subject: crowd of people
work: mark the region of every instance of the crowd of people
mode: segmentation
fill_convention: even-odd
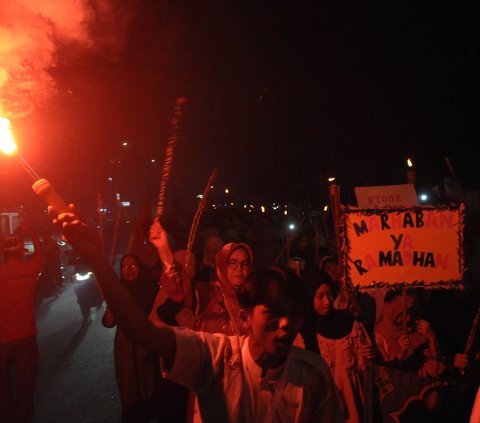
[[[147,216],[140,232],[119,261],[118,270],[106,259],[95,230],[74,211],[59,214],[50,207],[50,216],[70,245],[94,271],[99,291],[107,306],[101,322],[107,328],[115,328],[114,366],[122,413],[121,423],[176,422],[379,422],[480,422],[480,403],[474,406],[480,379],[480,340],[473,330],[480,289],[471,272],[465,275],[464,290],[427,290],[416,288],[359,290],[344,284],[342,266],[332,248],[306,223],[296,233],[289,233],[280,224],[261,218],[250,220],[205,218],[193,251],[185,250],[184,235],[169,230],[168,222]],[[26,259],[21,234],[3,240],[0,272],[0,423],[32,422],[38,350],[36,343],[35,308],[36,284],[42,266],[43,246],[33,234],[35,253]],[[53,273],[56,284],[61,284],[57,273]]]

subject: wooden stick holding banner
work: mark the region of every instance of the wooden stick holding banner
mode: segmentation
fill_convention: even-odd
[[[327,242],[327,244],[330,250],[332,249],[334,245],[334,240],[333,242],[331,232],[329,229],[327,224],[326,215],[328,211],[328,206],[325,206],[323,211],[322,214],[321,220],[322,226]]]
[[[403,317],[402,326],[402,330],[404,334],[407,334],[407,294],[406,287],[402,287],[402,319]]]
[[[416,172],[414,167],[413,160],[410,158],[408,158],[407,161],[407,183],[409,184],[416,185]]]
[[[341,253],[340,239],[339,228],[340,206],[340,186],[332,182],[329,186],[329,193],[332,212],[332,216],[333,220],[335,241],[335,246],[337,253],[337,257],[340,263]]]
[[[334,178],[329,178],[330,183],[329,188],[329,193],[332,212],[334,230],[335,242],[335,246],[337,254],[337,259],[339,264],[342,263],[342,257],[340,237],[340,207],[341,203],[340,198],[340,186],[334,182]],[[340,292],[340,302],[348,301],[348,296],[346,290],[346,277],[344,269],[343,269],[341,278],[342,282]]]
[[[402,330],[404,334],[407,334],[407,313],[406,304],[407,300],[406,295],[406,287],[402,287],[402,316],[403,320],[402,325]],[[407,183],[410,184],[416,185],[416,171],[414,167],[413,160],[409,157],[407,160]]]
[[[374,365],[372,359],[367,359],[364,364],[363,375],[364,404],[363,415],[363,423],[373,423],[374,420],[373,415],[373,395],[375,383],[374,376]],[[368,344],[372,344],[370,337],[368,333],[364,327],[361,327],[360,334],[360,341],[363,345]]]

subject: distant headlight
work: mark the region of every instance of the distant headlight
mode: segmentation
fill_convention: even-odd
[[[76,273],[74,274],[75,280],[80,281],[84,281],[90,279],[93,274],[93,272],[87,272],[85,273]]]

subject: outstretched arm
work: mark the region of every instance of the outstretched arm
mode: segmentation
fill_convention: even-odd
[[[155,327],[148,319],[126,289],[120,282],[114,270],[103,254],[95,232],[76,215],[72,206],[72,211],[68,213],[59,213],[49,206],[49,213],[53,220],[61,229],[64,237],[89,264],[93,270],[106,302],[115,317],[117,323],[127,334],[132,341],[142,345],[151,352],[162,356],[169,361],[174,359],[176,348],[176,341],[173,329],[165,325]]]

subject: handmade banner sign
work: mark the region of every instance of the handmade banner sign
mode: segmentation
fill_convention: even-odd
[[[341,226],[343,263],[345,267],[347,284],[360,288],[411,286],[421,286],[427,288],[460,286],[464,269],[463,235],[464,229],[464,206],[453,207],[424,207],[385,209],[342,210]]]

